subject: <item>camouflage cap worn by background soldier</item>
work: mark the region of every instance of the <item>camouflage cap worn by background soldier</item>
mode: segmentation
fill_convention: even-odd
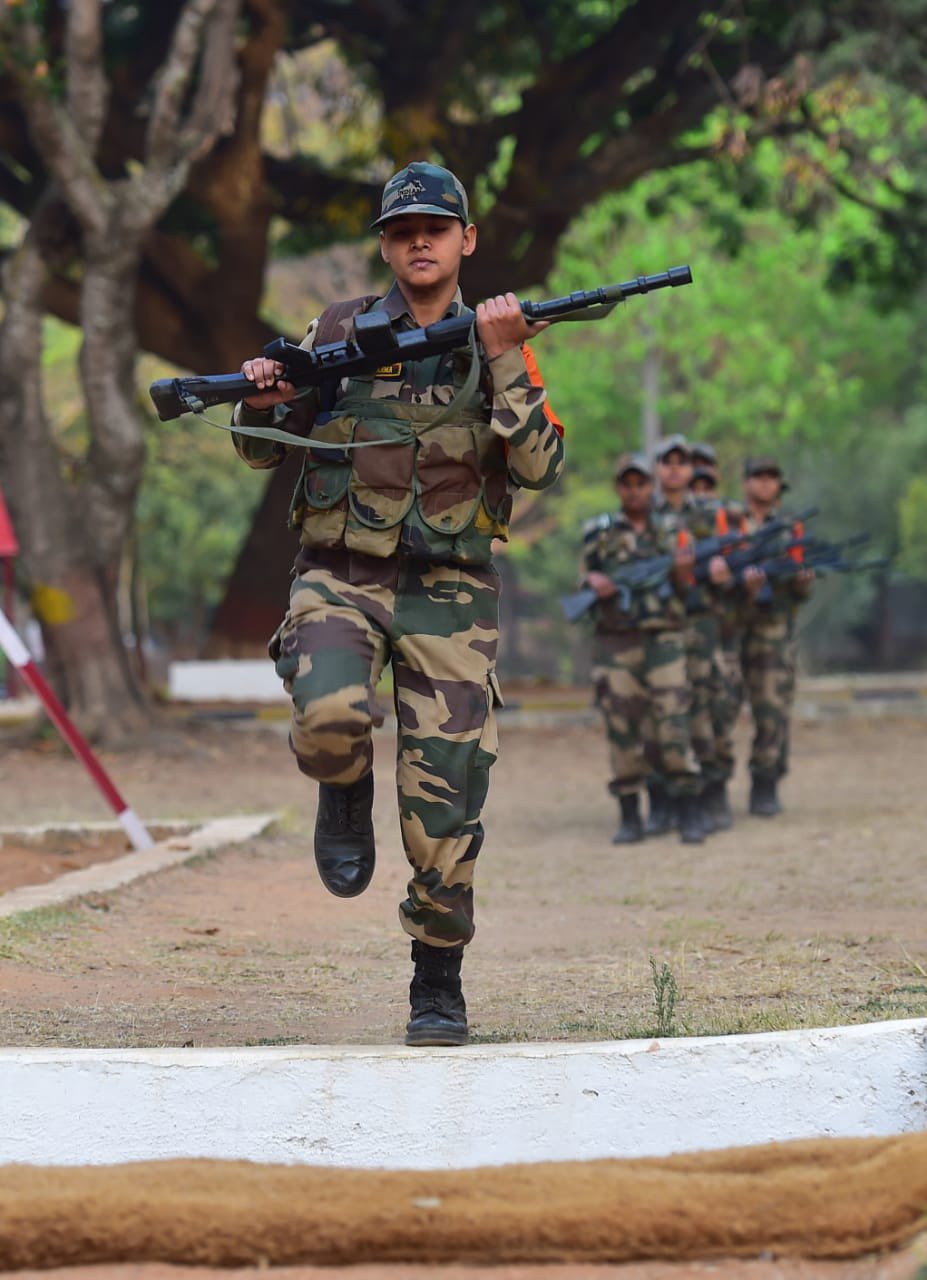
[[[469,221],[467,196],[463,185],[449,170],[427,162],[413,162],[392,176],[386,184],[382,195],[380,216],[371,224],[372,228],[381,228],[386,221],[401,215],[418,213],[456,217],[467,227]]]

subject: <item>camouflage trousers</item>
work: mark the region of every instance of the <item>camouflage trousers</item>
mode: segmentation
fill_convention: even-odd
[[[716,670],[712,703],[712,718],[715,736],[715,761],[719,780],[726,782],[733,776],[735,765],[734,731],[744,695],[740,653],[741,633],[735,625],[722,623],[719,646],[716,652]]]
[[[651,775],[660,773],[671,796],[696,793],[699,789],[698,765],[692,750],[689,727],[690,699],[683,632],[668,629],[596,634],[594,645],[593,677],[597,704],[604,716],[609,747],[612,776],[608,789],[614,794],[630,794],[640,789]]]
[[[691,694],[690,731],[692,746],[704,781],[713,781],[721,776],[717,761],[714,704],[719,692],[719,673],[718,652],[720,645],[720,631],[718,619],[712,612],[706,612],[691,617],[685,631],[687,672]]]
[[[502,703],[494,668],[498,634],[499,577],[494,568],[435,564],[398,557],[383,559],[357,553],[304,551],[297,563],[288,613],[270,646],[277,670],[293,700],[290,743],[301,772],[322,782],[340,786],[355,782],[372,768],[372,728],[384,721],[374,690],[386,662],[391,660],[398,727],[397,782],[402,842],[413,873],[399,911],[403,929],[414,938],[434,946],[455,946],[474,936],[472,873],[484,837],[480,817],[497,751],[495,707]]]
[[[751,775],[779,779],[787,772],[789,749],[789,720],[795,685],[796,654],[792,622],[787,616],[773,615],[767,619],[751,622],[744,630],[741,641],[741,662],[745,692],[750,702],[754,728],[750,765]]]

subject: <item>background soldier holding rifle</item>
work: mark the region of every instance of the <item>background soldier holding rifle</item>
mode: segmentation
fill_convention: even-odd
[[[672,520],[658,519],[652,509],[653,477],[646,459],[640,453],[622,456],[616,468],[615,482],[622,509],[591,523],[583,558],[583,582],[596,593],[593,677],[597,702],[605,719],[612,773],[608,789],[619,798],[621,819],[614,843],[633,843],[645,838],[639,803],[640,792],[651,773],[657,770],[678,810],[680,838],[685,843],[700,843],[704,837],[698,814],[699,771],[690,740],[690,699],[684,642],[685,598],[693,563],[692,551],[678,545]],[[662,555],[672,556],[673,566],[669,580],[641,590],[622,592],[611,575],[623,566]],[[645,759],[645,738],[650,738],[650,760]]]

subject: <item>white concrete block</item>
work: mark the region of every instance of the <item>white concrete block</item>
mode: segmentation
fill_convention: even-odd
[[[426,1050],[391,1047],[277,1047],[242,1049],[63,1050],[0,1049],[0,1162],[83,1164],[181,1157],[203,1157],[350,1167],[449,1168],[531,1161],[647,1156],[805,1137],[890,1135],[927,1127],[927,1019],[838,1028],[713,1038],[613,1042],[498,1045]]]
[[[168,668],[168,691],[172,700],[204,702],[215,701],[231,702],[288,703],[289,699],[270,659],[251,659],[171,662]]]

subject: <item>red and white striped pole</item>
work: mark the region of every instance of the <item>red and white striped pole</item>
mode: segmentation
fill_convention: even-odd
[[[152,847],[154,841],[140,819],[124,800],[36,666],[24,644],[4,613],[0,609],[0,646],[15,669],[40,700],[54,723],[75,755],[83,764],[115,813],[136,851]]]

